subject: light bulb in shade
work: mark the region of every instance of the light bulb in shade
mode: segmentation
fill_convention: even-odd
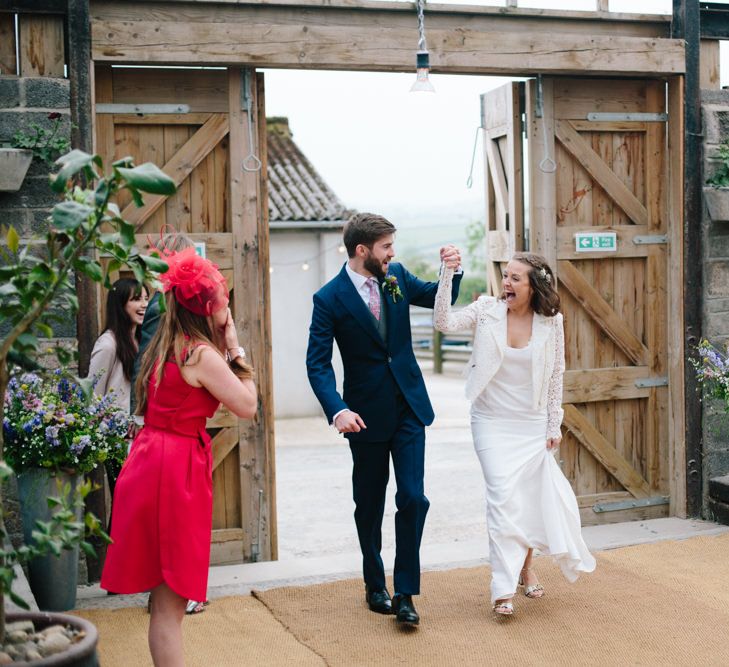
[[[346,249],[344,245],[339,245],[337,249],[340,254],[344,253]]]
[[[304,271],[308,271],[310,268],[310,266],[308,262],[304,262],[301,267],[302,270]]]
[[[435,93],[435,90],[429,79],[429,55],[428,51],[418,51],[416,54],[416,79],[409,92],[430,92]]]
[[[275,267],[271,266],[269,268],[269,273],[273,273],[274,272],[274,268]]]

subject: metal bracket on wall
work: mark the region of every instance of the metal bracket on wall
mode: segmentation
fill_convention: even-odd
[[[645,235],[641,236],[635,236],[633,239],[633,243],[637,245],[668,244],[668,235]]]
[[[190,106],[187,104],[135,104],[113,103],[97,103],[95,109],[96,113],[107,114],[136,114],[140,115],[151,114],[186,114],[190,112]]]
[[[607,112],[591,112],[587,114],[587,121],[606,121],[610,122],[617,121],[642,122],[664,122],[668,120],[668,113],[662,113],[630,112],[627,113]]]
[[[635,386],[638,388],[650,388],[668,386],[669,382],[667,376],[660,377],[647,378],[635,380]]]
[[[593,511],[597,513],[601,513],[647,507],[665,505],[669,504],[669,496],[656,496],[653,497],[612,502],[598,503],[592,506]]]

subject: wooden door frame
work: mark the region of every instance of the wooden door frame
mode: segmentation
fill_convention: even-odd
[[[499,8],[452,7],[431,9],[428,18],[432,33],[440,35],[439,46],[431,56],[433,71],[455,74],[483,74],[513,76],[533,76],[534,71],[570,76],[601,75],[653,78],[663,75],[668,83],[669,112],[680,121],[669,124],[668,171],[671,184],[669,212],[671,266],[681,270],[669,272],[669,322],[683,322],[683,188],[683,159],[683,102],[684,42],[668,38],[667,21],[591,13],[509,11],[506,16]],[[96,62],[123,65],[173,64],[265,67],[292,67],[302,69],[332,69],[358,71],[412,71],[412,54],[402,50],[402,39],[414,31],[411,27],[389,33],[393,43],[385,42],[381,50],[368,49],[355,53],[331,50],[336,39],[326,39],[326,29],[348,15],[360,21],[363,40],[372,42],[390,18],[397,25],[412,12],[410,7],[363,2],[327,5],[315,0],[287,4],[225,3],[225,11],[255,18],[263,11],[279,32],[274,31],[264,53],[255,52],[253,35],[237,24],[235,30],[242,30],[235,55],[189,50],[194,24],[175,23],[174,43],[188,46],[188,57],[171,54],[168,48],[139,47],[140,37],[120,45],[119,36],[134,29],[103,16],[104,11],[122,13],[138,27],[145,20],[134,3],[115,5],[92,2],[91,56]],[[670,443],[671,475],[670,479],[671,515],[686,515],[686,464],[683,327],[669,331],[669,389],[671,410]],[[550,43],[556,43],[547,26],[570,33],[567,46],[560,41],[559,53],[524,61],[524,56],[509,58],[511,42],[493,29],[496,21],[504,25],[504,35],[523,26],[521,42],[531,44],[540,34],[550,34]],[[630,49],[650,49],[650,58],[643,53],[628,65],[616,66],[613,60],[616,37],[604,34],[615,29]],[[268,230],[261,222],[266,214],[259,209],[254,217],[251,210],[248,225],[254,218],[259,234],[256,248],[259,265],[268,248]],[[296,7],[306,12],[306,41],[291,40],[290,14]],[[179,0],[162,3],[171,17],[176,7],[202,13],[215,11],[215,4]],[[468,41],[478,54],[474,59],[454,47],[454,40]],[[466,34],[454,25],[465,18],[474,29]],[[580,54],[589,41],[591,48],[589,65]],[[260,368],[261,378],[270,377],[270,365]],[[265,332],[271,329],[265,319],[260,322]],[[270,394],[270,382],[265,382],[264,393]],[[346,43],[353,42],[348,30]],[[322,33],[308,27],[322,28]]]

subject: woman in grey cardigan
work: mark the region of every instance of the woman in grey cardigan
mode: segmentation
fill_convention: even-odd
[[[449,295],[453,267],[445,266],[435,303],[434,322],[436,328],[445,333],[468,329],[474,330],[473,353],[469,364],[465,395],[472,401],[471,421],[474,444],[485,477],[490,560],[492,572],[491,600],[495,614],[508,616],[514,613],[513,598],[519,584],[528,598],[540,598],[545,594],[532,568],[533,549],[552,555],[568,580],[575,581],[579,572],[594,571],[595,561],[582,539],[579,510],[575,495],[553,456],[561,440],[563,374],[565,369],[563,319],[551,269],[542,257],[529,253],[515,254],[503,272],[502,295],[498,298],[484,296],[457,313],[451,312]]]

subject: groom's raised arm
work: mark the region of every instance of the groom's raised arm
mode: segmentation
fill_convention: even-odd
[[[438,282],[429,282],[423,281],[410,273],[402,266],[408,297],[410,304],[427,308],[433,308],[438,287]],[[458,297],[460,285],[463,273],[453,275],[453,282],[451,292],[451,306],[455,303]]]
[[[308,378],[311,386],[325,413],[328,422],[332,423],[333,417],[339,412],[349,408],[336,390],[336,379],[332,363],[332,356],[334,336],[334,329],[333,320],[329,309],[321,295],[315,293],[311,325],[310,327],[306,361]]]

